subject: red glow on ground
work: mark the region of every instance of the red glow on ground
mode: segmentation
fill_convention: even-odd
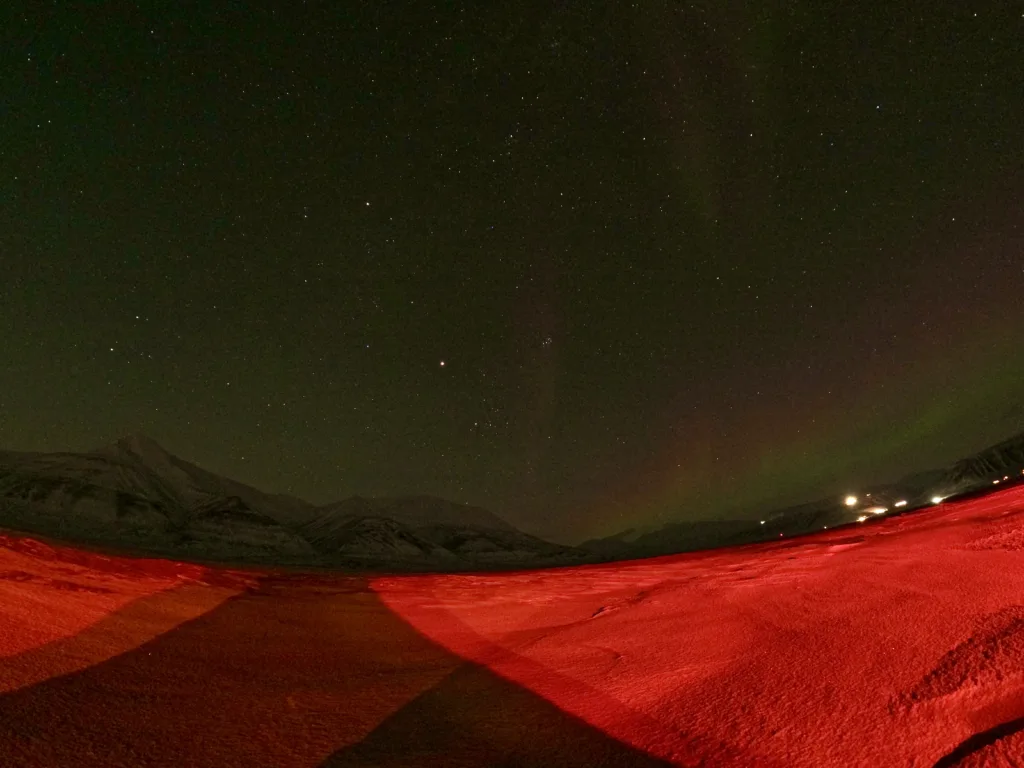
[[[778,543],[601,566],[503,575],[451,575],[376,579],[374,586],[386,604],[435,642],[531,690],[625,743],[672,762],[723,765],[932,765],[974,735],[1024,714],[1024,487],[983,498],[945,505],[919,513]],[[985,759],[996,760],[1000,749],[1024,755],[1024,732],[990,745]]]
[[[230,570],[102,555],[0,536],[0,753],[8,764],[31,766],[187,765],[348,766],[453,765],[662,765],[770,766],[1015,765],[1024,751],[1024,498],[1024,487],[1010,487],[990,496],[820,534],[741,548],[582,568],[499,574],[359,578]]]
[[[172,587],[184,580],[192,580],[202,569],[195,566],[152,560],[115,558],[65,547],[49,545],[32,539],[0,535],[0,658],[9,657],[78,633],[133,601]],[[0,691],[5,685],[0,678]]]

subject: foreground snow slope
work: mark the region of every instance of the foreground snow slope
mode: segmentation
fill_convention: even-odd
[[[987,497],[790,541],[626,563],[507,574],[375,577],[242,571],[101,555],[15,537],[0,537],[0,764],[23,766],[465,766],[508,765],[553,766],[1007,766],[1024,764],[1024,489],[1016,486]]]
[[[809,766],[835,765],[900,766],[947,764],[1024,765],[1024,731],[996,726],[1024,717],[1024,490],[1019,486],[988,497],[940,506],[925,512],[773,544],[608,565],[497,576],[444,576],[376,579],[374,586],[387,604],[435,642],[506,677],[627,744],[679,764]]]

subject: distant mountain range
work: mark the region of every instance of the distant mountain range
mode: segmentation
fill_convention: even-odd
[[[353,498],[319,507],[292,496],[271,494],[210,472],[173,455],[145,436],[133,435],[88,453],[36,453],[0,452],[0,526],[85,543],[164,556],[222,561],[360,569],[458,570],[497,567],[534,567],[577,563],[589,559],[584,551],[544,541],[518,530],[487,510],[425,496],[378,499]]]
[[[931,505],[936,498],[944,500],[992,490],[1000,484],[1024,481],[1024,432],[958,461],[946,468],[912,474],[896,482],[858,489],[855,503],[848,505],[843,497],[835,496],[769,512],[754,520],[721,520],[672,523],[657,530],[641,534],[631,529],[606,537],[583,542],[579,547],[603,559],[628,559],[742,544],[775,539],[858,523],[858,518],[902,514]]]
[[[467,570],[491,568],[542,567],[644,557],[769,540],[857,523],[859,517],[901,514],[930,505],[934,498],[947,499],[993,489],[995,483],[1024,481],[1024,433],[940,469],[913,474],[896,482],[860,489],[853,505],[836,496],[769,512],[754,520],[717,520],[674,523],[644,534],[631,529],[573,547],[550,543],[521,531],[485,509],[425,496],[369,499],[354,497],[320,507],[288,495],[270,494],[205,470],[169,453],[146,436],[134,435],[87,453],[0,452],[0,527],[84,543],[174,558],[313,567],[396,570]]]

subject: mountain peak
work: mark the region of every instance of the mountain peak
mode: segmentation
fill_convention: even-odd
[[[148,436],[142,433],[132,433],[118,439],[114,444],[115,449],[134,454],[140,457],[155,456],[165,456],[169,453],[154,440]]]

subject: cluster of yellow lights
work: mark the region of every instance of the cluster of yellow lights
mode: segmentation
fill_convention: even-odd
[[[887,507],[881,506],[872,506],[863,511],[876,515],[883,514],[889,511]],[[844,504],[849,507],[853,507],[857,505],[858,501],[857,497],[853,495],[849,495],[844,498]],[[931,497],[930,501],[934,504],[940,504],[945,498],[937,495]],[[896,502],[892,505],[896,508],[904,507],[908,505],[908,501],[904,499]],[[868,519],[866,515],[857,518],[859,522]],[[999,483],[1001,480],[995,480],[994,483]],[[1021,473],[1024,474],[1024,469]]]
[[[858,504],[858,500],[857,496],[850,494],[845,497],[843,501],[847,507],[854,507]],[[869,508],[866,511],[873,514],[883,514],[889,510],[885,507],[878,506]],[[940,504],[944,499],[944,497],[936,495],[930,498],[931,504]],[[900,500],[894,503],[894,507],[903,507],[908,504],[907,500]],[[1010,480],[1008,475],[1001,479],[996,479],[992,481],[993,485]],[[868,519],[868,515],[862,515],[857,517],[857,522],[863,522]],[[1022,469],[1020,474],[1024,475],[1024,469]],[[866,495],[870,497],[871,493]]]

